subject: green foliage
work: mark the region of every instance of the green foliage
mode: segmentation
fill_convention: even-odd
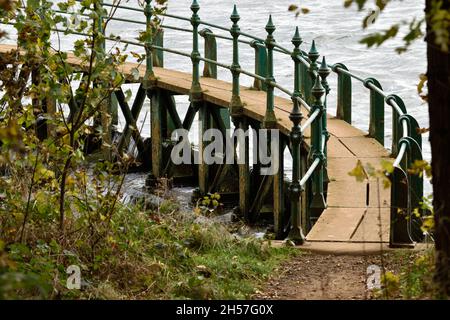
[[[293,4],[288,7],[288,11],[295,12],[295,16],[297,17],[301,14],[308,14],[310,11],[311,10],[306,7],[300,7],[296,5]]]
[[[359,182],[367,181],[374,178],[379,180],[383,185],[384,188],[389,188],[391,184],[390,179],[389,181],[388,175],[393,172],[393,165],[391,161],[385,160],[380,161],[380,167],[377,169],[370,163],[363,164],[359,159],[354,169],[351,170],[348,174],[354,177]]]
[[[208,216],[219,212],[223,205],[220,201],[220,195],[217,193],[212,194],[208,193],[207,195],[199,199],[198,200],[196,205],[195,212],[198,214],[202,214]]]
[[[406,51],[415,40],[423,38],[424,34],[424,25],[426,20],[435,36],[435,42],[444,52],[448,52],[450,41],[450,35],[449,31],[450,21],[450,12],[442,8],[443,0],[434,0],[431,4],[431,11],[427,17],[414,17],[409,20],[404,20],[392,26],[383,32],[374,33],[362,39],[361,43],[365,44],[369,47],[381,45],[386,41],[397,36],[401,27],[406,27],[406,33],[402,38],[404,45],[395,49],[398,53],[402,53]],[[394,0],[374,0],[374,6],[380,12],[370,12],[363,21],[363,28],[366,28],[371,24],[367,21],[374,21],[379,13],[386,9],[387,5]],[[358,10],[363,10],[368,4],[369,0],[346,0],[344,4],[347,8],[356,3]]]
[[[45,0],[26,1],[26,7],[10,7],[10,13],[0,12],[1,23],[13,22],[18,34],[18,49],[0,57],[0,208],[0,299],[24,299],[187,298],[248,298],[256,286],[278,264],[293,253],[287,249],[273,249],[255,240],[238,240],[219,225],[195,223],[196,215],[179,212],[178,204],[166,199],[155,211],[136,205],[125,205],[119,202],[124,175],[115,175],[119,168],[126,168],[129,160],[118,155],[111,161],[89,161],[96,157],[85,155],[87,137],[100,142],[106,155],[115,152],[107,133],[111,120],[106,109],[110,95],[125,82],[121,70],[128,56],[123,53],[127,46],[118,46],[109,52],[104,49],[105,36],[102,32],[115,12],[114,8],[103,9],[99,0],[86,0],[79,2],[68,0],[58,2],[59,11],[74,13],[70,15],[58,14],[52,10],[52,2]],[[59,35],[77,33],[86,35],[74,43],[72,58],[50,42],[50,33],[59,28]],[[68,290],[66,268],[71,265],[80,266],[82,279],[82,290]],[[199,206],[209,214],[220,208],[220,197],[214,194],[204,198]],[[156,12],[165,11],[167,0],[159,0],[154,8]],[[72,63],[74,58],[80,61],[83,73]],[[87,14],[90,18],[78,21],[73,17]],[[158,27],[159,20],[154,18],[151,32]],[[46,128],[38,127],[39,119],[45,119]],[[141,62],[146,56],[131,54]],[[0,0],[3,9],[12,3]],[[86,125],[90,120],[95,126]],[[98,17],[104,17],[100,25]]]
[[[442,0],[435,0],[432,4],[431,12],[428,18],[430,24],[431,30],[435,36],[435,40],[436,44],[440,47],[442,51],[447,52],[449,51],[450,39],[450,11],[442,8],[444,1]]]
[[[144,211],[138,206],[127,206],[119,204],[114,215],[108,219],[81,212],[84,219],[95,220],[97,229],[102,232],[100,241],[93,241],[90,228],[77,218],[72,218],[71,223],[80,223],[82,230],[66,237],[67,244],[61,244],[57,242],[43,224],[36,232],[42,236],[29,244],[11,243],[5,247],[8,257],[1,251],[0,260],[3,271],[0,275],[0,298],[37,298],[154,299],[182,298],[195,299],[240,299],[249,298],[256,288],[279,263],[296,253],[297,249],[281,248],[272,248],[260,241],[252,239],[237,239],[218,224],[197,224],[194,213],[180,218],[181,211]],[[67,275],[65,271],[68,265],[80,265],[83,284],[82,290],[68,290],[65,285]],[[176,203],[166,200],[164,208],[177,208]]]
[[[394,264],[401,264],[397,271],[387,271],[382,275],[381,282],[382,286],[381,290],[374,292],[375,298],[388,299],[405,299],[409,300],[426,299],[433,299],[438,298],[436,285],[433,280],[433,276],[435,267],[435,253],[434,249],[427,249],[423,251],[415,252],[401,251],[391,258]]]

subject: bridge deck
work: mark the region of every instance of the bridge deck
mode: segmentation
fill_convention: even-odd
[[[317,242],[389,242],[389,222],[390,190],[384,190],[381,184],[378,189],[376,181],[370,181],[369,206],[366,210],[366,188],[365,184],[357,182],[354,177],[349,176],[348,172],[355,167],[357,160],[377,166],[382,159],[389,159],[389,152],[374,139],[367,137],[365,133],[341,120],[329,116],[328,125],[328,130],[331,135],[328,146],[328,172],[330,180],[327,200],[328,206],[307,236],[308,241]],[[182,72],[159,68],[154,68],[157,79],[157,86],[181,94],[189,94],[192,79],[191,74]],[[204,99],[219,106],[228,107],[230,102],[232,89],[231,84],[223,81],[209,78],[201,78],[201,85],[204,92]],[[261,122],[264,117],[266,106],[266,92],[252,90],[242,86],[241,91],[241,99],[245,106],[244,114]],[[292,124],[288,117],[292,107],[291,100],[275,97],[275,113],[278,120],[278,128],[284,133],[289,133]],[[131,70],[138,65],[131,63],[124,64],[123,72],[132,79]],[[14,46],[0,45],[0,54],[11,50]],[[75,65],[80,65],[80,61],[73,56],[69,55],[69,62]],[[145,72],[145,67],[139,67],[141,77]],[[305,132],[306,142],[308,143],[309,132]]]

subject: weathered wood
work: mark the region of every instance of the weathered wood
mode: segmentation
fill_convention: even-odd
[[[199,132],[200,136],[199,143],[199,160],[198,171],[199,187],[201,194],[205,195],[208,191],[209,182],[208,184],[209,176],[209,166],[205,163],[204,158],[204,151],[207,145],[207,142],[203,141],[202,137],[205,131],[210,128],[210,123],[211,117],[206,103],[201,103],[199,110],[199,116],[200,120],[199,127]]]
[[[115,92],[117,100],[125,119],[127,123],[126,130],[132,131],[130,132],[136,144],[138,150],[141,155],[145,155],[145,146],[142,138],[138,130],[135,117],[129,107],[124,95],[123,91],[120,89]],[[124,135],[128,134],[124,131]],[[120,142],[119,145],[120,148]]]
[[[147,93],[148,97],[151,101],[151,123],[152,155],[152,170],[153,176],[157,178],[161,177],[163,167],[162,160],[163,162],[162,147],[163,138],[162,133],[162,121],[161,123],[162,116],[161,95],[161,91],[157,89],[157,90],[148,91]]]
[[[140,113],[144,102],[146,97],[146,91],[143,87],[143,85],[140,85],[136,96],[131,109],[131,114],[134,120],[138,119]],[[131,131],[130,128],[130,124],[127,122],[124,128],[124,130],[118,144],[118,149],[119,153],[121,153],[123,149],[123,147],[128,145]]]
[[[244,154],[240,154],[239,156],[244,158],[245,162],[244,164],[238,164],[239,172],[239,207],[241,212],[246,220],[247,221],[251,220],[249,207],[250,201],[250,183],[249,150],[249,138],[247,134],[245,137]],[[245,132],[247,132],[249,126],[247,121],[245,118],[240,121],[239,128]]]
[[[281,237],[283,233],[283,228],[286,216],[285,203],[284,204],[285,198],[284,173],[284,151],[286,147],[286,143],[284,139],[280,139],[280,143],[279,152],[276,156],[278,163],[278,170],[273,179],[273,203],[274,223],[274,227],[277,238]]]
[[[250,208],[250,213],[251,217],[250,218],[251,220],[255,220],[260,212],[266,197],[269,193],[273,184],[274,176],[272,175],[264,175],[259,186],[258,190],[256,194],[253,198],[254,199]]]

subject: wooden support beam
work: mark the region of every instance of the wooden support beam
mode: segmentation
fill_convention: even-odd
[[[173,103],[168,103],[167,105],[168,117],[173,124],[174,124],[175,128],[185,129],[186,130],[190,130],[191,127],[196,115],[197,111],[191,104],[189,107],[184,119],[182,123],[181,120],[176,109],[176,105],[172,96]],[[169,176],[169,177],[173,176],[174,164],[169,160],[163,170],[163,176]],[[194,153],[191,149],[191,155],[192,171],[194,174],[198,174],[197,168],[194,162]]]
[[[167,116],[167,137],[168,135],[169,139],[171,134],[174,129],[182,128],[184,126],[183,125],[176,109],[176,103],[172,95],[168,95],[170,94],[168,92],[164,92],[164,101],[167,111],[168,111]]]
[[[241,212],[244,216],[245,220],[249,221],[251,220],[249,207],[250,203],[250,183],[249,150],[249,138],[246,134],[245,138],[244,155],[240,154],[239,156],[244,158],[245,162],[244,164],[238,164],[239,172],[239,207]],[[240,129],[247,133],[249,126],[246,118],[241,118],[239,123]]]
[[[163,154],[162,145],[163,140],[162,131],[162,112],[163,106],[161,102],[161,91],[158,89],[155,90],[147,91],[147,95],[151,101],[151,130],[152,152],[152,172],[155,178],[161,177],[162,171]]]
[[[138,119],[140,113],[146,96],[146,91],[143,86],[142,83],[139,88],[132,106],[131,111],[131,115],[134,120]],[[125,126],[121,137],[118,144],[118,151],[121,155],[123,151],[123,148],[129,144],[129,140],[131,132],[129,122],[127,121]],[[116,95],[116,98],[118,101],[117,97]],[[122,94],[123,96],[123,91]]]
[[[204,161],[203,157],[205,149],[207,145],[207,142],[203,141],[203,136],[206,131],[210,128],[210,114],[209,109],[207,104],[203,102],[195,102],[201,104],[199,111],[199,136],[200,134],[199,141],[199,166],[198,171],[199,187],[201,194],[207,194],[209,187],[208,189],[209,170],[208,165]]]
[[[278,170],[273,179],[273,203],[274,225],[275,231],[277,238],[280,238],[283,233],[283,228],[285,221],[285,202],[284,169],[284,151],[286,147],[285,139],[280,138],[280,145],[279,152],[276,159],[274,160],[278,162]]]
[[[197,109],[193,107],[193,104],[191,103],[188,109],[185,117],[183,121],[182,127],[187,130],[189,130],[191,127],[197,113]]]
[[[264,201],[266,197],[269,193],[271,189],[273,183],[274,177],[273,175],[264,175],[256,195],[256,196],[251,198],[255,198],[254,199],[253,203],[250,208],[250,221],[255,221],[258,217],[262,207],[263,207]]]
[[[145,146],[137,126],[136,121],[129,107],[122,89],[120,89],[115,92],[119,105],[127,123],[128,130],[131,131],[131,134],[135,142],[139,152],[141,155],[145,155]]]

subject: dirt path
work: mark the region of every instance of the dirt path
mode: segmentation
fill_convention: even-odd
[[[325,255],[310,253],[305,253],[290,261],[277,270],[272,278],[262,290],[263,291],[255,296],[256,299],[309,300],[350,299],[370,299],[370,293],[366,289],[367,276],[366,275],[368,265],[376,265],[381,266],[381,256],[353,256],[345,255],[339,256]]]

